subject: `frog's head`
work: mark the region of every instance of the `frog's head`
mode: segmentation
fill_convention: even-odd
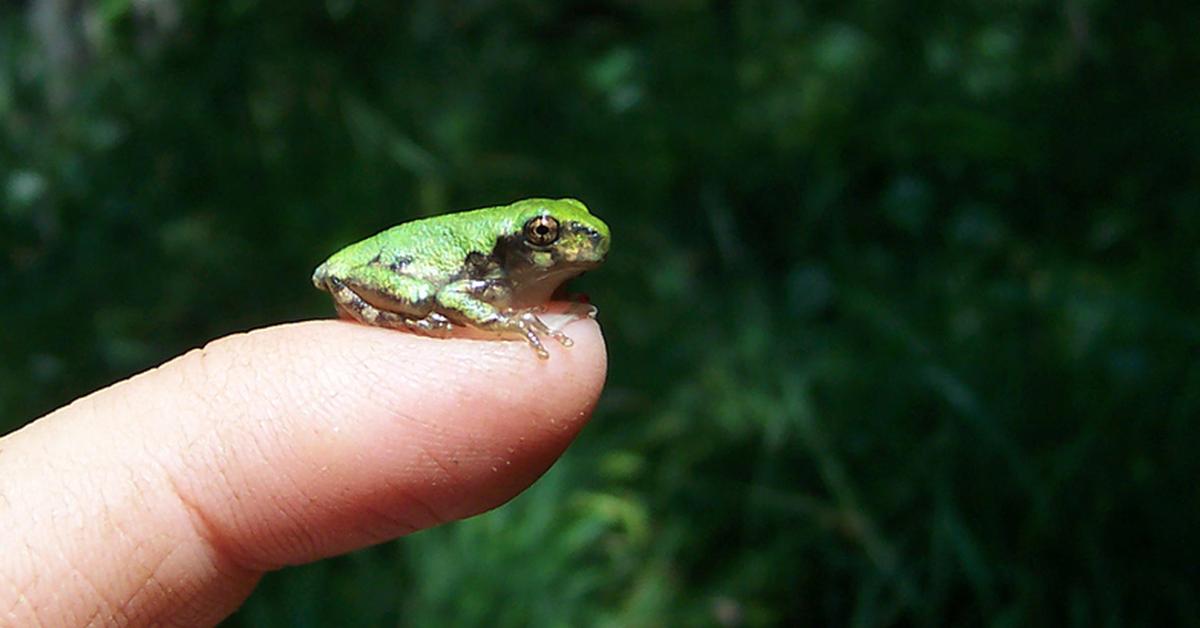
[[[509,205],[513,221],[510,232],[504,239],[504,252],[505,264],[509,271],[525,274],[568,272],[576,274],[597,266],[603,262],[610,246],[610,231],[605,223],[591,214],[583,203],[574,199],[528,199]]]

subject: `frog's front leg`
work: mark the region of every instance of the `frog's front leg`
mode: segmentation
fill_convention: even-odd
[[[382,296],[395,301],[401,311],[397,312],[379,308],[373,305],[357,292],[353,284],[338,277],[329,276],[324,280],[339,309],[354,319],[367,324],[395,328],[407,329],[432,336],[447,336],[453,329],[453,323],[443,315],[432,310],[433,301],[430,297],[427,303],[414,302],[403,295],[413,295],[415,286],[406,284],[403,278],[392,277],[391,281],[377,285],[372,295],[378,300]]]
[[[437,293],[436,300],[441,309],[477,328],[491,332],[522,337],[527,341],[541,359],[549,359],[549,353],[539,338],[539,334],[554,338],[564,346],[571,346],[574,342],[560,331],[552,330],[535,314],[543,308],[501,310],[488,301],[506,301],[510,290],[502,283],[484,280],[463,280],[449,284]]]

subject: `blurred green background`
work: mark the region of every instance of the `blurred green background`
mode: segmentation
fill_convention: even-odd
[[[454,625],[1164,626],[1200,624],[1200,428],[1200,252],[1200,5],[1083,0],[1059,2],[549,2],[258,2],[29,0],[0,4],[0,429],[9,430],[77,397],[230,332],[333,313],[329,299],[309,286],[310,269],[337,247],[409,218],[538,195],[580,197],[612,226],[616,244],[608,265],[574,285],[599,305],[611,355],[610,381],[594,421],[558,465],[531,490],[498,511],[358,553],[270,575],[229,626]]]

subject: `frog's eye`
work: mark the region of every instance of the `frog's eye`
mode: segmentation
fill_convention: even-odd
[[[550,216],[542,215],[530,219],[525,225],[524,230],[526,239],[532,244],[536,246],[544,246],[552,244],[558,239],[559,233],[559,224],[557,220]]]

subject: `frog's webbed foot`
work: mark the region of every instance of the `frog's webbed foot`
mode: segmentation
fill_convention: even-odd
[[[540,335],[552,338],[559,342],[564,348],[573,346],[573,340],[559,330],[550,327],[537,315],[538,307],[533,309],[513,312],[508,318],[510,326],[522,334],[541,359],[549,359],[549,354],[540,340]]]
[[[592,319],[596,317],[597,310],[592,304],[573,302],[563,312],[548,312],[549,308],[545,304],[525,309],[511,310],[505,313],[505,323],[498,324],[524,337],[540,358],[545,359],[550,356],[541,341],[541,337],[551,337],[565,347],[573,346],[573,340],[560,330],[567,324],[575,320]],[[547,315],[555,322],[549,323],[540,315]]]

